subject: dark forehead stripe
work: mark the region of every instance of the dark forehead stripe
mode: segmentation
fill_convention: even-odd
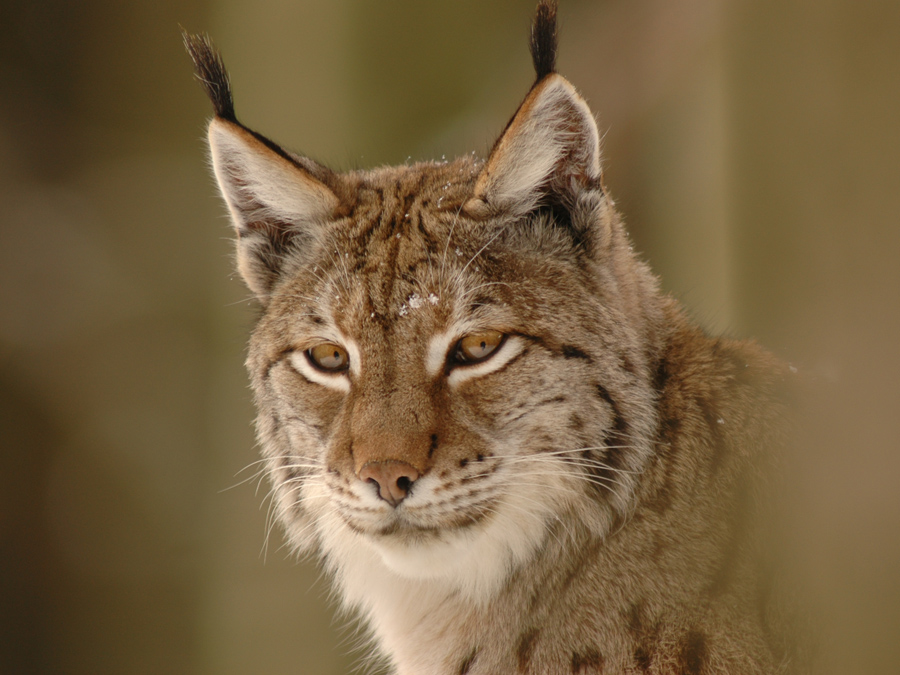
[[[401,171],[392,179],[374,180],[358,186],[359,195],[353,216],[343,230],[335,233],[334,248],[339,256],[346,256],[338,265],[345,264],[354,281],[365,285],[369,304],[365,309],[371,318],[384,321],[394,318],[408,294],[421,290],[420,284],[432,277],[430,269],[437,264],[439,250],[446,246],[444,229],[448,227],[432,214],[426,214],[424,204],[429,200],[420,193],[428,190],[422,184],[426,177],[422,175],[407,176]]]
[[[338,255],[351,255],[347,263],[353,282],[358,282],[367,287],[368,305],[363,309],[381,320],[388,319],[392,314],[391,310],[394,303],[392,299],[397,281],[397,262],[400,255],[400,240],[394,235],[399,226],[396,197],[392,191],[380,186],[361,188],[359,203],[347,231],[337,238]]]
[[[442,237],[425,226],[425,221],[417,211],[410,212],[411,226],[415,226],[422,239],[425,248],[432,257],[441,252],[445,247],[441,242]]]

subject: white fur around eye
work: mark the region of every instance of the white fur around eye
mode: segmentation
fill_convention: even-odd
[[[525,347],[525,342],[521,337],[509,336],[485,361],[470,365],[458,365],[453,368],[448,378],[448,383],[453,387],[466,380],[486,375],[499,369],[509,362],[513,358],[522,352]]]
[[[426,372],[431,378],[436,375],[444,368],[449,350],[456,341],[458,334],[455,329],[434,336],[430,342],[426,358]]]
[[[345,371],[330,373],[319,370],[311,364],[305,351],[295,351],[290,354],[289,359],[291,366],[305,378],[310,381],[333,389],[347,393],[350,389],[350,382]]]
[[[331,373],[323,371],[312,365],[305,350],[297,350],[292,352],[288,358],[293,369],[310,381],[347,394],[350,390],[350,379],[347,371],[343,371]],[[360,371],[360,356],[358,348],[352,340],[342,339],[328,339],[322,341],[334,342],[343,346],[347,351],[349,358],[349,373],[358,378]]]

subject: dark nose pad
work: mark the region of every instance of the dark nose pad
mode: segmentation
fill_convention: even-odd
[[[378,493],[380,497],[395,507],[407,497],[414,481],[418,479],[420,474],[413,466],[405,462],[394,460],[369,462],[359,471],[359,478],[366,482],[374,482],[378,488]]]

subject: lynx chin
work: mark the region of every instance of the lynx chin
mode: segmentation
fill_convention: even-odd
[[[251,337],[247,362],[258,411],[257,430],[275,494],[279,519],[293,547],[321,558],[346,605],[361,614],[392,672],[402,675],[607,673],[760,674],[801,672],[780,599],[768,577],[762,539],[767,487],[785,435],[790,369],[753,343],[709,337],[691,323],[633,251],[603,180],[598,129],[586,102],[556,70],[556,3],[541,0],[530,33],[536,81],[487,156],[338,173],[274,143],[238,121],[224,64],[206,36],[185,35],[186,46],[215,109],[208,136],[213,169],[236,231],[237,267],[263,310]]]

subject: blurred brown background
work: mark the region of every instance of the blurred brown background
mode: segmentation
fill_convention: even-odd
[[[206,169],[202,138],[209,109],[181,46],[178,26],[212,33],[230,67],[241,120],[276,140],[341,169],[486,151],[532,81],[525,40],[534,0],[329,0],[137,0],[1,0],[0,5],[0,673],[326,674],[350,671],[354,636],[333,619],[325,582],[311,563],[292,561],[275,530],[264,555],[267,485],[239,484],[256,458],[242,355],[254,310],[230,264],[230,230]],[[758,339],[810,375],[815,383],[815,434],[791,467],[792,504],[784,523],[823,632],[824,672],[900,673],[900,340],[900,2],[869,0],[562,0],[560,69],[585,94],[605,131],[607,179],[640,249],[672,292],[711,330]]]

